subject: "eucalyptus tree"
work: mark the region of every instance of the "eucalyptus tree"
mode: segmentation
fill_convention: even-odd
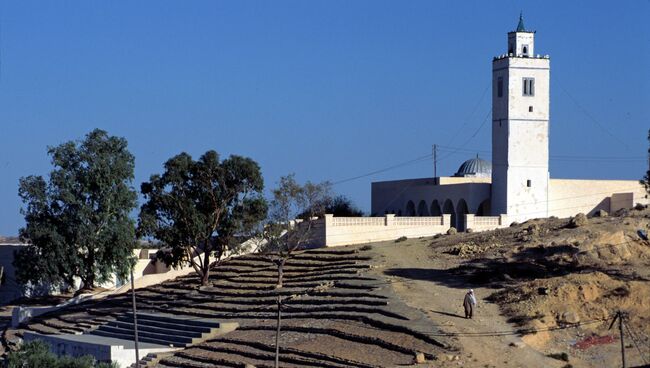
[[[259,165],[252,159],[234,155],[222,161],[216,151],[208,151],[195,161],[188,153],[181,153],[169,159],[164,165],[164,173],[151,176],[149,181],[141,184],[141,191],[146,201],[141,208],[138,227],[140,235],[155,237],[167,251],[159,251],[159,257],[168,265],[176,266],[189,264],[193,267],[200,279],[201,285],[208,285],[211,262],[211,258],[219,263],[238,247],[242,240],[254,230],[260,221],[266,217],[267,205],[262,195],[264,184]]]
[[[53,286],[72,285],[77,277],[81,280],[84,289],[91,289],[117,275],[125,279],[134,260],[132,250],[135,243],[135,223],[128,214],[137,206],[137,195],[131,184],[134,176],[134,156],[127,150],[127,142],[124,138],[109,136],[107,132],[97,129],[89,133],[80,141],[70,141],[48,149],[54,168],[47,179],[34,175],[21,178],[19,182],[19,194],[26,207],[22,209],[26,224],[20,231],[20,237],[29,244],[16,253],[14,263],[17,279],[20,283],[35,285],[41,283],[47,283]]]

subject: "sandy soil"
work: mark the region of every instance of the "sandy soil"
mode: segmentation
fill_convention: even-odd
[[[439,362],[444,366],[484,367],[604,367],[620,365],[620,342],[617,329],[607,330],[612,313],[619,308],[630,313],[628,322],[637,335],[640,350],[650,359],[648,315],[650,311],[650,245],[637,237],[637,229],[648,228],[648,216],[643,212],[630,217],[592,219],[578,228],[567,228],[568,219],[538,220],[495,232],[445,236],[434,239],[411,239],[401,242],[387,242],[372,244],[378,261],[373,271],[391,281],[394,290],[405,303],[426,313],[430,320],[446,332],[454,334],[451,340],[458,344],[458,357],[442,356]],[[462,300],[469,287],[474,289],[479,302],[475,318],[471,320],[463,318]],[[639,367],[643,365],[643,357],[626,336],[628,366]],[[545,330],[534,334],[517,334],[522,329]],[[569,362],[559,359],[562,352],[569,358]]]
[[[484,301],[495,290],[471,285],[457,285],[427,280],[427,274],[434,270],[444,275],[449,268],[457,266],[456,262],[445,257],[437,258],[430,258],[428,241],[392,243],[375,244],[374,249],[385,261],[374,270],[378,273],[398,269],[407,270],[403,276],[387,276],[393,283],[393,288],[405,303],[426,313],[430,319],[440,326],[446,332],[464,334],[473,334],[478,332],[511,331],[515,329],[500,313],[498,305]],[[487,337],[458,336],[451,339],[459,344],[461,351],[455,354],[451,352],[447,355],[459,355],[459,359],[446,364],[468,367],[559,367],[565,365],[557,360],[548,357],[529,346],[519,347],[509,346],[513,344],[519,345],[523,341],[515,334],[505,336]],[[473,287],[478,299],[476,314],[473,319],[465,319],[462,304],[462,300],[469,287]],[[449,356],[444,356],[442,360],[448,360]],[[450,273],[447,277],[454,277]]]

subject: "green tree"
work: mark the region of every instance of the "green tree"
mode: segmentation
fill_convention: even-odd
[[[314,215],[320,216],[327,214],[332,214],[336,217],[362,217],[364,212],[357,208],[348,197],[342,195],[334,196],[328,195],[320,201],[322,203],[318,203],[316,209],[319,211]],[[300,218],[305,218],[310,213],[314,214],[312,210],[307,210],[297,216]]]
[[[258,164],[251,159],[233,155],[220,162],[217,152],[208,150],[197,162],[188,153],[182,153],[168,160],[165,164],[165,172],[161,175],[152,175],[149,181],[142,184],[141,190],[146,200],[139,215],[139,230],[142,235],[151,236],[159,240],[169,252],[159,252],[159,256],[169,265],[177,266],[189,263],[200,277],[202,285],[206,285],[209,279],[210,257],[214,257],[220,263],[227,254],[238,246],[242,238],[254,229],[260,221],[266,217],[267,205],[262,195],[263,179]]]
[[[80,277],[84,289],[92,289],[99,283],[107,281],[115,274],[125,278],[133,261],[132,251],[135,237],[135,224],[128,214],[136,207],[137,195],[131,184],[134,174],[134,158],[127,148],[127,141],[123,138],[110,136],[104,131],[97,129],[86,135],[85,139],[79,142],[71,141],[48,149],[54,167],[47,182],[42,176],[30,176],[20,179],[19,194],[26,206],[22,211],[27,225],[20,230],[20,236],[30,244],[16,253],[14,262],[19,282],[33,285],[44,282],[55,286],[72,285],[75,277]]]
[[[267,243],[262,251],[271,256],[273,261],[277,265],[278,277],[277,288],[283,287],[283,270],[287,259],[291,257],[292,252],[310,243],[314,238],[314,226],[316,218],[325,212],[325,207],[331,197],[331,186],[330,182],[317,183],[307,182],[302,186],[295,180],[295,176],[292,174],[281,178],[278,187],[273,190],[268,221],[264,228],[264,237]]]

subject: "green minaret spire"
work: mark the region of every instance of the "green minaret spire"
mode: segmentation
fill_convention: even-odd
[[[523,20],[523,12],[520,12],[519,22],[516,31],[519,32],[526,32],[526,31]]]

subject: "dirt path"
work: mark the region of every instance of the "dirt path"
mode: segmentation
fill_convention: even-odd
[[[372,247],[382,262],[381,266],[374,271],[378,274],[388,278],[393,282],[393,289],[405,303],[426,313],[433,322],[441,326],[442,331],[462,334],[499,331],[513,331],[516,327],[508,323],[504,317],[500,315],[498,306],[484,300],[495,290],[471,285],[462,285],[452,282],[439,282],[445,275],[445,270],[458,265],[447,257],[432,258],[426,242],[415,240],[400,243],[390,242],[376,244]],[[566,363],[548,357],[522,342],[521,337],[514,335],[502,336],[478,337],[464,336],[453,337],[452,341],[461,348],[459,359],[445,363],[451,366],[476,367],[525,367],[530,368],[563,367]],[[478,305],[475,318],[465,320],[462,305],[463,296],[471,286],[477,295]],[[430,277],[434,271],[437,277]]]

